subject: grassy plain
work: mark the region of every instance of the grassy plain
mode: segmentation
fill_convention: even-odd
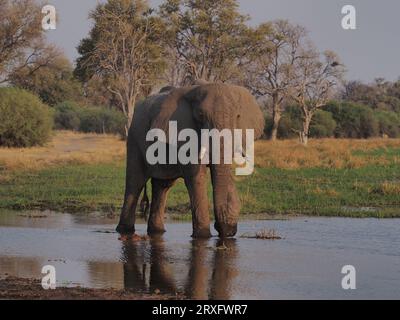
[[[310,141],[309,147],[304,147],[294,140],[273,142],[259,141],[256,145],[256,168],[253,176],[236,178],[243,207],[242,214],[265,213],[273,215],[297,214],[319,216],[384,217],[400,217],[400,139],[346,140],[323,139]],[[93,211],[103,211],[117,214],[122,203],[125,169],[125,143],[114,136],[57,132],[52,142],[45,147],[28,149],[0,149],[0,208],[20,210],[25,209],[49,209],[64,212],[83,213]],[[181,182],[171,191],[168,202],[168,212],[185,215],[189,212],[188,198],[185,186]],[[209,190],[211,200],[211,188]]]

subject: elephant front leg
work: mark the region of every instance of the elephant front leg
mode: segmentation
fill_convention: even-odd
[[[134,191],[136,192],[130,191],[126,191],[124,203],[121,214],[119,223],[116,229],[117,232],[121,234],[135,234],[135,215],[137,204],[140,194],[141,190]]]
[[[177,179],[166,180],[152,179],[152,199],[151,203],[150,214],[148,224],[148,234],[151,235],[156,234],[160,234],[165,232],[164,222],[165,216],[165,209],[167,198],[168,192],[173,185]]]
[[[121,234],[135,234],[135,221],[136,209],[139,198],[142,191],[147,180],[143,172],[144,172],[137,159],[132,159],[128,158],[128,162],[126,180],[126,186],[125,193],[124,202],[120,217],[120,220],[116,230],[118,232]]]
[[[207,169],[205,165],[187,168],[186,167],[185,178],[185,184],[188,190],[190,196],[192,215],[193,231],[192,238],[207,238],[211,237],[210,226],[209,206],[207,192]]]

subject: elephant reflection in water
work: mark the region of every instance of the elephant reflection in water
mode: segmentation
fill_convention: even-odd
[[[164,253],[165,249],[165,244],[161,236],[158,236],[151,238],[150,243],[139,241],[140,242],[125,241],[123,245],[124,279],[124,283],[125,289],[132,289],[144,292],[149,290],[153,292],[157,289],[163,292],[174,293],[177,291],[173,279],[173,275],[170,264],[166,260]]]
[[[185,259],[181,262],[173,263],[172,259],[166,254],[165,243],[162,236],[152,237],[149,242],[139,242],[125,241],[123,245],[124,279],[124,288],[142,292],[153,292],[158,289],[161,293],[174,294],[184,291],[185,296],[192,299],[229,299],[231,283],[233,279],[237,274],[235,267],[235,262],[237,254],[235,239],[216,240],[214,248],[208,240],[202,239],[192,240],[188,264]],[[182,282],[176,279],[185,272],[188,277]],[[188,270],[183,271],[182,268],[188,266]],[[183,288],[178,287],[184,281]]]

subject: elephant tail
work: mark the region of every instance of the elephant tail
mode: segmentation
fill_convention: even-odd
[[[146,221],[148,220],[148,216],[150,205],[149,199],[147,191],[147,182],[144,187],[143,195],[141,200],[140,207],[141,212],[144,219]]]

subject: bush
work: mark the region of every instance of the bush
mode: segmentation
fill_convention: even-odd
[[[379,135],[379,124],[377,119],[374,114],[374,112],[370,107],[363,105],[350,102],[332,102],[325,107],[324,109],[332,114],[337,124],[335,131],[335,138],[353,138],[364,139],[377,136]]]
[[[279,125],[278,132],[278,137],[281,139],[289,139],[298,137],[298,131],[302,131],[302,115],[300,109],[296,106],[288,106],[283,114]],[[331,113],[322,110],[318,110],[315,114],[312,121],[310,128],[310,136],[314,138],[318,138],[331,137],[334,135],[334,131],[336,127],[336,123],[331,114]],[[272,120],[270,116],[267,116],[265,121],[266,125],[266,134],[268,137],[272,127]]]
[[[67,101],[60,104],[55,107],[55,123],[57,129],[80,131],[88,133],[107,133],[118,134],[124,137],[125,131],[125,125],[126,121],[124,115],[120,112],[100,107],[86,107],[78,105],[77,103]]]
[[[296,131],[302,130],[302,117],[301,112],[299,108],[295,106],[288,106],[282,116],[278,130],[278,137],[282,139],[287,139],[294,138],[298,137],[298,133]]]
[[[126,120],[124,115],[120,112],[113,110],[102,108],[98,108],[92,107],[90,108],[84,108],[80,115],[81,122],[80,127],[80,131],[86,132],[103,133],[109,133],[118,134],[124,137],[125,131],[125,126]]]
[[[379,126],[379,132],[381,136],[387,136],[391,138],[396,138],[400,136],[400,116],[396,113],[388,111],[378,111],[376,114]]]
[[[55,124],[55,128],[59,130],[67,130],[78,131],[80,127],[81,121],[79,116],[81,107],[79,107],[75,102],[66,101],[57,105],[55,108],[55,114],[54,118]]]
[[[323,110],[318,110],[315,114],[313,118],[312,123],[310,127],[310,136],[314,138],[324,138],[333,137],[337,125],[331,113]]]
[[[42,145],[49,140],[53,125],[53,115],[51,109],[40,101],[38,97],[22,89],[11,87],[0,88],[0,145],[8,147],[29,147],[37,145]]]

